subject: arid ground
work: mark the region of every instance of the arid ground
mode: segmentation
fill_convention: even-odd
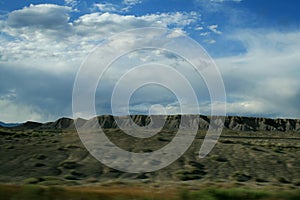
[[[73,199],[72,195],[85,193],[93,196],[80,199],[102,199],[98,195],[104,195],[103,199],[121,198],[138,199],[142,197],[153,199],[177,199],[175,198],[207,199],[210,194],[210,198],[221,199],[218,193],[226,192],[226,188],[239,197],[235,198],[222,196],[223,199],[300,199],[300,133],[296,130],[264,130],[250,131],[236,130],[227,126],[223,131],[219,140],[211,153],[201,160],[198,155],[206,130],[200,129],[191,147],[181,158],[169,166],[157,172],[133,174],[121,172],[105,166],[89,154],[81,142],[76,131],[66,118],[59,121],[46,124],[41,124],[30,122],[15,128],[0,127],[0,178],[2,199],[27,199],[13,194],[21,195],[28,190],[30,194],[46,196],[57,195],[68,199]],[[177,131],[164,129],[158,134],[148,139],[134,139],[116,128],[108,128],[104,130],[109,139],[122,148],[135,152],[149,152],[160,148],[170,142]],[[286,195],[282,197],[275,191],[287,191]],[[68,197],[63,195],[66,191],[73,194]],[[205,194],[198,193],[203,190]],[[276,197],[270,194],[276,193]]]

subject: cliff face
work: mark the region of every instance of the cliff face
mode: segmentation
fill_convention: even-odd
[[[290,131],[300,131],[300,120],[298,119],[276,119],[264,118],[244,117],[238,117],[234,116],[236,117],[227,117],[225,121],[225,127],[229,129],[235,130],[246,131],[283,131],[281,132]]]
[[[114,118],[113,116],[109,115],[103,115],[89,120],[81,119],[76,119],[77,125],[83,128],[96,128],[97,124],[94,123],[98,121],[98,122],[101,127],[105,129],[123,127],[129,127],[135,124],[139,126],[148,126],[152,128],[157,128],[156,124],[162,124],[165,120],[164,128],[173,130],[178,128],[180,124],[181,120],[183,116],[179,115],[159,116],[161,115],[154,116],[138,115],[126,116]],[[249,117],[229,116],[225,118],[224,128],[239,131],[279,131],[283,132],[288,131],[300,132],[300,119],[277,119],[263,118]],[[43,124],[35,123],[34,126],[30,126],[31,128],[50,129],[74,129],[75,127],[74,120],[69,118],[61,118],[54,122],[50,122]],[[184,123],[182,123],[182,127],[187,127],[196,125],[198,123],[198,128],[203,130],[204,129],[208,129],[211,118],[206,116],[200,115],[199,122],[196,120],[197,116],[193,115],[184,115]],[[28,128],[28,123],[19,126],[19,128],[26,127]]]

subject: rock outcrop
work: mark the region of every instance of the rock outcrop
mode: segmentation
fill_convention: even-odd
[[[103,115],[87,120],[79,118],[74,120],[69,118],[61,118],[54,122],[50,122],[42,124],[35,122],[27,122],[17,127],[20,128],[24,127],[29,128],[52,129],[56,130],[59,129],[75,129],[75,122],[78,127],[87,128],[96,128],[100,125],[103,129],[114,129],[120,127],[124,128],[134,125],[142,127],[148,126],[150,128],[159,128],[163,126],[166,129],[174,130],[179,128],[179,126],[185,128],[198,125],[198,128],[203,130],[208,129],[209,125],[210,125],[211,117],[207,116],[199,115],[201,116],[193,115],[170,115],[166,116],[158,115],[151,116],[143,115],[121,116],[116,117],[109,115]],[[289,131],[300,132],[300,119],[278,119],[264,118],[250,117],[230,116],[225,117],[224,128],[232,130],[241,131],[278,131],[282,132]]]
[[[230,117],[226,117],[225,123],[225,127],[229,129],[243,131],[283,131],[281,132],[290,131],[300,131],[300,120],[298,119],[278,119],[262,118],[248,117],[228,116]]]

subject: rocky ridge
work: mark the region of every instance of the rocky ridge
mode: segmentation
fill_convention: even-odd
[[[75,122],[79,127],[86,128],[95,126],[95,121],[97,121],[102,128],[107,129],[114,129],[120,127],[117,125],[121,125],[123,127],[129,127],[134,123],[139,126],[146,126],[151,124],[151,117],[153,121],[157,121],[166,119],[164,126],[165,129],[169,129],[173,130],[178,128],[181,122],[182,115],[154,116],[138,115],[126,116],[118,117],[118,119],[122,119],[121,122],[117,123],[113,115],[103,115],[87,120],[79,118],[74,120],[69,118],[61,118],[54,122],[43,123],[31,122],[27,122],[18,126],[13,128],[21,128],[44,129],[51,129],[55,130],[60,129],[75,129]],[[242,131],[276,131],[285,132],[287,131],[300,132],[300,119],[276,119],[256,117],[227,116],[225,119],[224,128],[231,130]],[[202,130],[208,129],[211,117],[200,115],[198,126],[199,129]],[[185,115],[185,120],[183,124],[180,125],[183,127],[188,127],[197,124],[196,115]]]

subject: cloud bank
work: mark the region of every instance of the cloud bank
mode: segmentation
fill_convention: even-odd
[[[12,122],[17,121],[17,122],[29,120],[44,121],[53,120],[62,116],[71,116],[71,106],[72,88],[75,75],[81,63],[88,54],[104,39],[116,33],[130,29],[144,27],[161,27],[166,28],[170,26],[177,27],[179,32],[184,27],[192,23],[196,20],[196,13],[176,12],[170,13],[150,14],[142,16],[126,15],[105,12],[103,13],[99,12],[83,15],[72,21],[70,19],[70,12],[77,12],[68,6],[61,6],[50,4],[42,4],[38,5],[31,5],[22,9],[9,13],[7,19],[0,21],[3,28],[0,38],[2,44],[0,48],[1,88],[0,89],[0,109],[7,114],[2,114],[0,120]],[[132,6],[136,1],[126,1],[124,3]],[[19,110],[23,113],[17,116]],[[68,5],[72,3],[68,1]]]
[[[223,27],[213,22],[209,23],[203,22],[199,12],[189,11],[160,12],[141,15],[124,14],[131,8],[143,2],[136,0],[123,1],[119,6],[126,9],[120,12],[115,4],[105,3],[93,4],[93,12],[83,14],[73,19],[71,14],[79,12],[76,7],[78,1],[66,0],[66,6],[49,4],[30,5],[21,9],[10,12],[0,19],[1,32],[0,37],[1,44],[0,49],[0,120],[8,122],[20,122],[29,120],[42,121],[49,121],[64,116],[71,116],[72,87],[76,73],[86,56],[103,40],[119,32],[142,27],[158,27],[174,29],[174,37],[184,33],[189,34],[193,29],[209,46],[219,42],[214,36],[223,38],[223,51],[225,56],[218,56],[215,60],[223,76],[228,99],[227,110],[229,115],[235,115],[300,118],[300,110],[297,105],[300,100],[299,68],[300,58],[300,30],[281,32],[275,29],[253,28],[235,28],[223,30]],[[170,92],[164,91],[164,95],[157,95],[157,90],[148,87],[148,90],[139,90],[131,103],[133,112],[144,113],[153,104],[161,103],[166,107],[169,113],[178,113],[178,103]],[[132,54],[123,63],[136,64],[139,60],[146,62],[156,56],[163,62],[180,69],[186,64],[179,58],[171,54],[155,52],[150,57],[149,52],[140,52],[136,55]],[[197,93],[200,103],[200,110],[202,114],[209,114],[210,110],[209,95],[206,90],[204,82],[198,83],[196,79],[191,78],[192,84],[198,88]],[[223,8],[223,4],[230,3],[239,4],[243,1],[236,0],[228,1],[214,1],[206,7],[208,11],[213,13]],[[109,99],[99,96],[97,105],[99,112],[104,113],[109,112],[110,107]],[[243,50],[230,55],[226,54],[237,42]],[[112,87],[111,81],[115,78],[108,76],[105,91]],[[195,2],[204,6],[201,0]],[[189,106],[192,113],[194,104]],[[117,74],[118,69],[111,74]]]
[[[299,73],[300,61],[300,32],[292,32],[284,33],[275,31],[267,32],[264,30],[244,30],[236,33],[231,37],[241,41],[246,49],[246,54],[217,59],[216,61],[222,72],[226,86],[229,103],[228,104],[228,113],[232,114],[260,116],[277,117],[300,117],[300,111],[298,105],[300,94]]]

